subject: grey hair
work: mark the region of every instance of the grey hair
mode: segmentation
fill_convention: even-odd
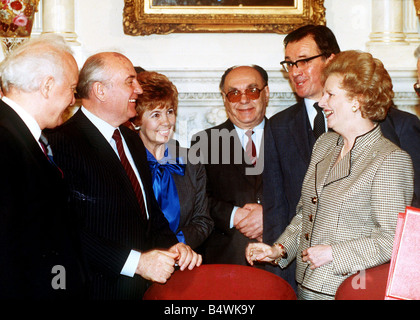
[[[106,86],[112,86],[112,82],[113,72],[109,66],[109,59],[113,59],[126,60],[131,62],[126,56],[118,52],[113,52],[101,52],[93,55],[88,58],[85,62],[81,70],[80,69],[79,79],[77,87],[77,94],[79,98],[84,99],[88,99],[92,89],[93,84],[96,82],[100,82]]]
[[[68,46],[63,37],[55,34],[46,34],[39,37],[29,39],[14,50],[4,59],[0,65],[0,73],[2,84],[2,89],[5,94],[12,87],[25,92],[33,92],[39,89],[42,79],[48,76],[52,76],[60,83],[64,79],[63,60],[63,54],[66,52],[72,55],[73,53],[70,47]]]
[[[110,78],[110,74],[108,71],[107,65],[104,58],[105,54],[103,53],[99,53],[89,57],[84,64],[80,72],[79,77],[79,81],[77,87],[77,93],[78,97],[84,99],[88,99],[93,85],[96,82],[100,82],[104,84],[107,84]]]
[[[246,67],[250,67],[257,71],[261,76],[262,80],[263,78],[264,85],[267,85],[268,83],[268,75],[265,69],[257,65],[253,64],[249,65],[243,65]],[[225,79],[229,73],[239,67],[244,67],[240,65],[236,65],[227,69],[222,76],[219,84],[219,88],[222,92],[224,89]]]

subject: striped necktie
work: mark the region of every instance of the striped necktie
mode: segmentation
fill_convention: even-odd
[[[42,133],[39,139],[39,141],[40,143],[43,151],[49,162],[60,171],[61,174],[63,178],[64,176],[63,172],[54,161],[53,158],[53,153],[50,145],[46,136]]]

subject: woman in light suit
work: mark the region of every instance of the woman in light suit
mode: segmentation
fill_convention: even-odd
[[[213,229],[213,221],[210,217],[206,192],[206,175],[204,166],[200,164],[193,164],[188,161],[188,149],[180,147],[176,140],[171,139],[174,133],[178,103],[178,91],[165,75],[155,72],[144,71],[137,74],[137,78],[143,90],[143,94],[139,95],[137,102],[137,117],[133,120],[134,126],[139,127],[139,135],[146,148],[148,164],[152,174],[154,193],[162,211],[169,223],[171,229],[177,237],[179,241],[188,244],[192,249],[200,246]]]
[[[248,245],[245,255],[251,266],[255,261],[276,263],[281,267],[286,267],[293,259],[297,258],[296,278],[298,285],[298,299],[333,299],[340,284],[353,273],[385,263],[391,259],[395,231],[398,213],[404,211],[406,206],[411,204],[413,193],[413,170],[410,156],[388,140],[382,134],[378,122],[384,119],[392,102],[393,95],[391,78],[380,61],[373,58],[370,54],[356,51],[345,51],[337,55],[324,70],[324,94],[319,103],[327,119],[328,127],[334,131],[326,133],[318,139],[314,147],[310,165],[303,183],[301,197],[296,210],[296,215],[289,225],[273,246],[260,243]]]

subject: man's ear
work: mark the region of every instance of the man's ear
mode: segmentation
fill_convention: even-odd
[[[227,98],[226,99],[226,94],[225,96],[224,92],[220,91],[220,93],[222,97],[223,103],[225,103]]]
[[[328,64],[335,56],[334,52],[333,54],[332,52],[331,54],[326,60],[326,64]]]
[[[92,86],[92,91],[94,95],[97,99],[101,101],[105,101],[106,91],[106,89],[104,85],[100,82],[94,82]]]
[[[55,80],[54,77],[50,76],[49,76],[45,78],[44,78],[42,82],[41,81],[40,90],[41,94],[45,97],[44,98],[48,99],[55,84]]]
[[[268,104],[270,93],[269,87],[268,85],[264,88],[265,90],[266,100]]]

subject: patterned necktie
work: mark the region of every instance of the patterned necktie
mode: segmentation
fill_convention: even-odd
[[[146,219],[146,212],[145,207],[144,200],[140,184],[128,160],[124,151],[121,135],[118,129],[116,129],[113,134],[112,138],[115,140],[120,158],[120,160],[123,166],[132,185],[138,200],[140,207],[141,214],[142,218]]]
[[[252,139],[252,134],[255,133],[251,130],[247,130],[244,134],[248,137],[248,141],[246,145],[246,152],[248,155],[250,159],[253,166],[255,166],[257,158],[256,149],[255,145]]]
[[[43,151],[49,162],[59,170],[63,178],[64,176],[64,175],[62,171],[56,164],[53,159],[53,155],[51,147],[46,137],[42,132],[39,140],[40,143]]]
[[[325,132],[325,121],[321,106],[320,108],[317,101],[314,105],[315,110],[316,108],[317,114],[314,120],[314,126],[313,131],[316,139]]]

